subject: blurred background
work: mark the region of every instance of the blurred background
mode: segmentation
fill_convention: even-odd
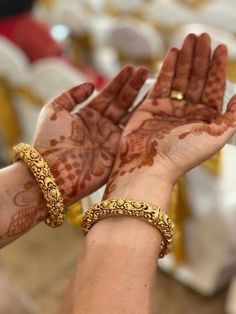
[[[162,58],[169,47],[180,46],[184,37],[191,32],[198,34],[205,32],[211,33],[213,48],[222,41],[229,47],[228,81],[225,102],[236,92],[236,0],[76,0],[0,0],[0,168],[10,164],[12,146],[20,141],[31,143],[38,114],[45,103],[60,92],[84,81],[92,81],[99,91],[117,73],[124,64],[146,65],[150,71],[150,77],[144,89],[148,88],[160,67]],[[173,195],[169,213],[175,217],[177,232],[174,244],[173,253],[160,262],[157,278],[157,286],[155,304],[155,314],[236,314],[236,174],[236,147],[230,143],[221,152],[199,167],[193,170],[177,183]],[[70,274],[80,249],[83,238],[79,226],[79,219],[74,218],[77,212],[80,216],[82,210],[101,197],[102,189],[74,206],[69,221],[57,230],[51,230],[42,224],[2,250],[0,254],[0,314],[14,314],[55,313],[61,301]]]

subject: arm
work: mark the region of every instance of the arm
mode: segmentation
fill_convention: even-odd
[[[120,120],[124,118],[137,95],[147,76],[147,70],[141,67],[135,71],[132,66],[127,66],[93,99],[85,107],[75,110],[75,106],[88,99],[93,91],[93,84],[86,83],[67,91],[53,100],[42,109],[39,119],[33,145],[46,160],[55,178],[61,192],[66,206],[98,189],[107,180],[114,162],[118,143],[121,133]],[[0,248],[14,240],[46,217],[47,211],[41,192],[29,170],[21,161],[0,171]]]
[[[198,37],[192,34],[186,38],[181,50],[172,49],[168,52],[157,80],[145,99],[133,114],[122,134],[118,154],[105,193],[104,199],[121,198],[128,198],[146,201],[163,209],[167,209],[172,188],[176,181],[188,171],[216,153],[236,131],[236,101],[234,97],[230,102],[226,113],[221,113],[225,84],[227,57],[227,51],[224,45],[218,46],[211,59],[210,39],[207,34],[203,34]],[[155,269],[160,248],[160,235],[152,226],[132,218],[115,218],[106,219],[97,223],[88,234],[62,307],[61,314],[126,313],[144,314],[153,312],[152,302],[154,287]],[[182,100],[173,99],[169,96],[174,89],[184,95]]]
[[[35,180],[25,164],[22,162],[17,162],[17,163],[6,168],[0,170],[0,193],[1,197],[0,208],[1,215],[0,224],[0,247],[2,247],[14,240],[27,230],[28,230],[45,218],[47,214],[46,205],[42,194]]]
[[[136,314],[153,313],[152,309],[153,305],[156,276],[156,267],[160,249],[161,236],[157,230],[145,222],[132,218],[123,217],[119,218],[115,217],[102,220],[93,227],[87,236],[66,295],[60,314],[84,313],[88,314],[99,313],[123,313]],[[152,182],[149,180],[145,181],[140,178],[130,178],[123,190],[122,186],[109,198],[130,198],[148,201],[154,205],[167,208],[172,188],[171,185],[163,184],[156,179]],[[133,186],[136,184],[142,187],[142,194],[140,198],[140,190]]]

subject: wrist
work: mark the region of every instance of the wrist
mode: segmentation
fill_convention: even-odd
[[[167,211],[169,204],[173,187],[172,183],[168,181],[165,181],[155,176],[151,175],[147,176],[131,174],[126,180],[123,176],[122,180],[117,181],[115,190],[110,193],[106,197],[106,192],[103,199],[112,199],[123,198],[143,201],[148,203],[157,207],[161,207],[163,211]]]
[[[106,254],[107,250],[115,250],[119,249],[128,250],[134,250],[143,254],[145,253],[149,254],[150,253],[154,255],[158,258],[160,250],[160,246],[162,239],[161,235],[157,229],[145,222],[139,219],[131,217],[111,217],[102,220],[93,226],[89,232],[86,237],[86,243],[87,247],[96,247],[96,249],[102,251]]]
[[[14,164],[10,166],[7,169],[9,178],[15,178],[14,179],[15,185],[11,184],[8,186],[12,186],[12,190],[15,194],[16,189],[21,189],[23,186],[29,182],[35,182],[34,189],[34,196],[36,192],[38,194],[38,198],[40,198],[42,206],[40,206],[40,214],[41,220],[42,220],[47,217],[48,213],[47,205],[42,192],[39,186],[36,182],[35,178],[33,174],[30,170],[28,166],[22,161],[19,161]],[[12,200],[12,197],[8,196],[9,199]],[[32,208],[35,204],[31,204]],[[12,179],[10,180],[13,181]]]

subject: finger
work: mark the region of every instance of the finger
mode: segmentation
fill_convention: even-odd
[[[177,62],[176,67],[175,77],[172,85],[172,89],[183,93],[184,95],[187,90],[191,71],[194,57],[194,53],[197,36],[194,34],[189,34],[186,38],[181,49],[179,53]]]
[[[225,45],[221,44],[215,50],[212,59],[209,71],[207,80],[202,96],[201,102],[206,105],[220,112],[221,112],[222,108],[226,84],[226,75],[227,61],[228,57],[227,48]]]
[[[231,131],[228,139],[229,139],[235,134],[236,130],[236,95],[234,95],[229,102],[227,108],[227,110],[222,116],[223,121],[225,121],[225,123],[230,123],[231,120],[231,126],[232,126],[230,130]],[[235,143],[235,139],[234,138],[233,143]],[[231,143],[230,141],[229,143]]]
[[[126,115],[129,108],[131,107],[135,100],[148,75],[148,70],[144,67],[139,67],[134,73],[128,81],[124,86],[120,92],[120,93],[116,99],[114,99],[112,103],[108,106],[103,115],[108,118],[115,123],[121,119]]]
[[[222,115],[217,114],[219,115],[218,116],[214,121],[213,119],[212,127],[213,125],[211,135],[215,136],[216,137],[221,136],[224,143],[225,144],[231,136],[235,133],[236,129],[236,95],[234,95],[229,102],[226,112]]]
[[[148,94],[147,98],[165,98],[169,97],[171,90],[171,88],[173,81],[175,73],[176,64],[178,56],[178,52],[179,52],[177,48],[171,48],[167,53],[161,68],[160,72],[154,85]]]
[[[53,108],[56,111],[65,109],[63,110],[71,111],[77,104],[81,103],[90,97],[94,90],[94,85],[91,83],[84,83],[82,84],[77,86],[71,89],[66,91],[63,93],[58,97],[52,100],[49,104],[49,106]]]
[[[230,100],[227,107],[227,112],[236,112],[236,95],[234,95]]]
[[[132,75],[134,71],[134,69],[132,66],[128,65],[129,66],[124,67],[112,81],[88,104],[88,107],[92,108],[100,112],[103,112],[107,107],[119,94],[124,85],[129,79]]]
[[[195,104],[200,103],[201,98],[202,94],[207,78],[208,70],[210,61],[211,49],[211,38],[207,33],[203,33],[197,38],[193,63],[193,65],[190,77],[190,82],[186,94],[185,99]]]

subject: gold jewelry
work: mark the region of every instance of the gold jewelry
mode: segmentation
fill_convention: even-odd
[[[173,232],[174,226],[169,217],[163,212],[161,208],[153,206],[145,202],[125,199],[118,199],[116,200],[104,200],[97,203],[88,210],[84,215],[82,225],[83,231],[85,235],[88,233],[92,226],[102,219],[113,216],[127,216],[136,217],[141,219],[149,223],[153,226],[156,227],[161,234],[163,239],[161,243],[161,247],[160,258],[164,257],[168,253],[170,245],[172,242]]]
[[[63,201],[61,194],[53,176],[48,165],[41,155],[30,145],[21,143],[13,148],[14,154],[14,161],[22,160],[26,163],[33,174],[42,191],[43,194],[46,201],[49,212],[49,217],[46,218],[45,223],[49,226],[53,228],[60,226],[63,222],[65,218],[64,208]]]
[[[184,96],[182,92],[174,90],[172,90],[170,94],[170,98],[176,100],[180,101],[184,99]]]

